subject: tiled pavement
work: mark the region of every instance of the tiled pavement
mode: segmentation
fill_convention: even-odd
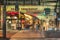
[[[11,40],[15,39],[13,40],[17,40],[22,39],[20,40],[25,39],[27,39],[25,40],[29,39],[33,39],[37,38],[35,39],[44,38],[44,34],[40,32],[34,31],[22,31],[20,32],[19,32],[12,36],[11,39]]]
[[[52,33],[52,34],[50,33],[48,35],[50,35],[51,34],[51,37],[53,37],[53,38],[41,38],[42,35],[45,35],[43,34],[41,35],[41,33],[40,32],[20,31],[15,33],[14,32],[7,32],[7,36],[8,38],[12,38],[10,40],[60,40],[60,38],[54,38],[56,36],[56,33],[58,35],[60,34],[60,31],[58,32],[57,33],[54,32],[54,33]],[[34,35],[34,36],[31,36],[31,35]],[[21,37],[19,37],[20,35]],[[27,36],[26,38],[25,36]],[[23,38],[24,36],[25,38]],[[30,36],[31,38],[29,38]],[[27,35],[30,34],[30,35]],[[40,35],[38,36],[38,35]],[[54,34],[54,35],[53,34]],[[44,36],[43,37],[44,37]],[[54,36],[54,37],[53,36]],[[60,36],[59,37],[60,37]],[[40,37],[40,38],[39,38]]]
[[[36,39],[38,38],[32,39],[22,39],[18,38],[20,39],[9,39],[12,40],[60,40],[60,38],[46,38]]]
[[[10,37],[17,33],[18,32],[11,31],[7,31],[6,33],[6,37],[8,38],[12,38]],[[0,31],[0,38],[3,37],[3,33],[4,32]]]

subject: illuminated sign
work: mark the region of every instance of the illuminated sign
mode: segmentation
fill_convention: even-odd
[[[40,14],[39,12],[43,12],[44,11],[44,8],[47,8],[47,6],[21,6],[21,5],[19,5],[19,12],[23,12],[23,13],[30,13],[31,12],[31,14],[33,14],[34,16],[37,16],[39,19],[44,19],[45,17],[44,15],[43,16],[39,15]],[[15,9],[15,5],[8,5],[8,6],[6,6],[6,11],[13,11],[14,10],[15,11],[14,9]],[[48,8],[50,8],[50,9],[54,9],[54,7],[48,6]],[[21,16],[20,13],[19,13],[19,17]],[[47,11],[49,12],[49,9],[48,10],[45,9]],[[38,14],[36,14],[38,12]],[[32,12],[34,12],[32,13]]]
[[[22,12],[25,12],[23,11],[30,13],[28,12],[33,12],[37,13],[41,11],[37,9],[39,8],[21,8]]]
[[[21,10],[37,10],[37,8],[21,8]]]
[[[15,6],[14,5],[12,6],[6,6],[6,11],[15,11]]]

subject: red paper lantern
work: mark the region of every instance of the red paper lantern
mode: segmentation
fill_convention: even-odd
[[[37,16],[37,14],[33,14],[33,16]]]
[[[26,21],[24,20],[20,21],[23,23]]]
[[[18,12],[14,11],[8,11],[7,14],[13,16],[18,14]]]
[[[8,10],[7,15],[10,15],[11,12],[9,11]]]
[[[14,10],[13,12],[12,10],[11,15],[14,16],[15,14]]]
[[[15,14],[18,14],[18,12],[15,12]]]

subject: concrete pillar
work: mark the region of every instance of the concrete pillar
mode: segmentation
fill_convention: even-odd
[[[6,38],[6,0],[4,0],[3,12],[3,18],[4,22],[3,23],[3,38]]]

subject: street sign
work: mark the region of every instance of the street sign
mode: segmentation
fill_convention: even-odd
[[[48,15],[49,14],[51,9],[49,8],[45,8],[44,11],[45,9],[45,14]]]

